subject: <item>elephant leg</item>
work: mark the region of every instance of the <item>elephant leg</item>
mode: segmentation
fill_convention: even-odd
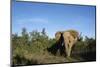
[[[65,43],[65,52],[67,57],[68,55],[68,49],[69,51],[68,47],[69,48],[68,44]]]
[[[67,35],[68,34],[70,33],[65,33],[67,32],[63,33],[63,36],[65,49],[66,56],[68,56],[69,46],[69,39]]]
[[[65,48],[67,56],[68,57],[70,57],[73,44],[74,43],[72,43],[68,40],[66,40],[65,43]]]
[[[68,55],[66,56],[70,57],[72,48],[71,44],[69,44],[68,53]]]

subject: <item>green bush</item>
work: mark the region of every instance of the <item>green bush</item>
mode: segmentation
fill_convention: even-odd
[[[18,34],[12,34],[12,49],[13,61],[13,65],[19,65],[34,64],[47,63],[47,60],[50,64],[51,63],[53,62],[51,61],[56,62],[58,61],[54,61],[52,60],[58,56],[56,54],[55,56],[48,51],[49,47],[53,52],[53,53],[57,53],[55,52],[59,49],[57,49],[56,40],[53,38],[50,39],[46,34],[45,29],[45,28],[41,31],[43,32],[33,31],[29,33],[27,31],[24,27],[22,30],[22,32],[21,36],[18,36]],[[72,49],[72,54],[70,55],[75,56],[77,56],[83,58],[85,60],[95,60],[96,58],[96,40],[92,38],[85,37],[84,41],[82,36],[81,38],[80,36],[80,40],[74,45]],[[59,59],[56,60],[62,59],[62,58],[60,55]],[[64,45],[63,47],[60,48],[63,49],[64,49]],[[65,63],[65,60],[64,61]],[[42,62],[43,61],[45,62]]]

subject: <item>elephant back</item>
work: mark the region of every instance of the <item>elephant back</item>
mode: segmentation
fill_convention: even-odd
[[[78,38],[79,34],[76,30],[70,30],[66,31],[69,32],[74,38]]]

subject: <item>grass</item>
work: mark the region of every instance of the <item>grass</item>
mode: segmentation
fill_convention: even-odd
[[[58,55],[54,55],[45,50],[39,50],[37,49],[36,51],[35,47],[29,46],[25,45],[27,46],[22,45],[24,46],[20,45],[22,46],[18,46],[15,50],[14,48],[13,54],[14,52],[13,57],[13,64],[16,65],[29,65],[34,64],[32,65],[39,64],[45,64],[58,63],[72,62],[76,62],[81,60],[83,59],[79,59],[79,56],[78,58],[72,57],[66,57]]]

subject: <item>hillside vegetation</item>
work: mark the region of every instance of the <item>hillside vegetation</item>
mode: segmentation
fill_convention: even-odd
[[[87,61],[95,61],[96,59],[96,40],[93,38],[88,38],[87,35],[83,41],[83,37],[80,37],[80,40],[76,43],[72,49],[71,57],[67,58],[63,50],[62,56],[57,49],[56,40],[53,38],[49,38],[46,33],[45,30],[45,28],[42,28],[44,29],[40,32],[36,31],[38,30],[34,30],[31,32],[26,32],[28,31],[24,28],[23,27],[22,32],[20,36],[17,34],[12,34],[12,55],[13,65],[29,65],[44,64],[60,63],[71,62]],[[62,48],[64,48],[63,46]]]

